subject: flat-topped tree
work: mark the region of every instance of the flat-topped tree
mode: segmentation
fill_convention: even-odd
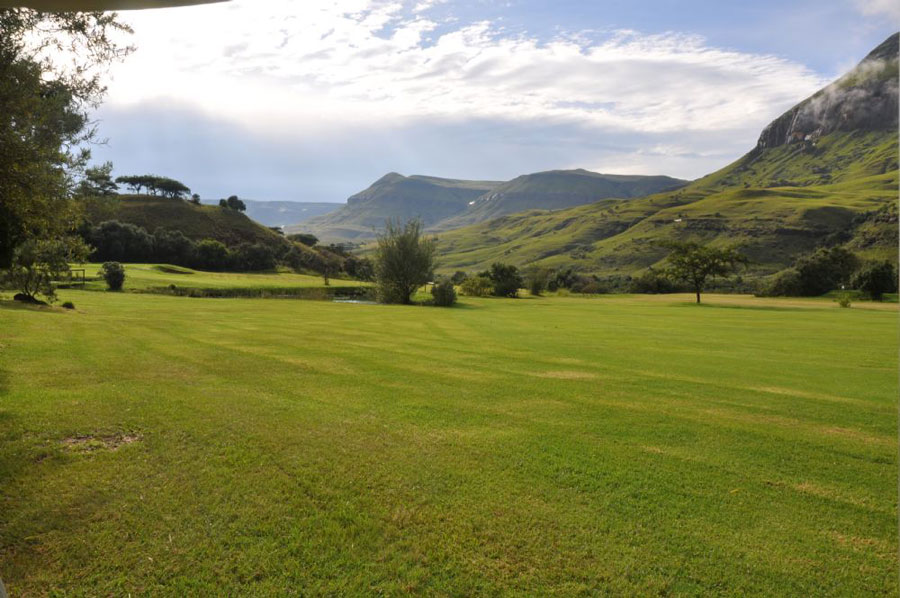
[[[740,265],[747,263],[747,258],[742,255],[734,248],[716,248],[702,245],[696,242],[669,242],[662,245],[672,250],[667,259],[668,263],[667,274],[673,278],[686,282],[691,286],[696,295],[696,303],[701,303],[701,293],[710,279],[717,277],[726,277],[735,272]]]

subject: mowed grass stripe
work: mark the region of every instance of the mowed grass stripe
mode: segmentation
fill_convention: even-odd
[[[3,325],[0,461],[4,479],[0,525],[0,574],[17,595],[175,594],[242,593],[246,594],[631,595],[896,595],[896,396],[897,312],[832,309],[829,303],[781,310],[777,301],[748,300],[748,307],[688,306],[679,298],[472,300],[453,310],[261,300],[209,300],[67,291],[79,313],[46,313],[0,307]],[[85,454],[69,451],[61,442],[74,435],[139,433],[141,441]]]

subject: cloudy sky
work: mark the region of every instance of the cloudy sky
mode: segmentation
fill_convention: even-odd
[[[233,0],[225,4],[122,13],[135,30],[136,52],[111,72],[109,95],[98,115],[100,133],[109,143],[94,150],[96,161],[113,160],[116,175],[149,172],[179,178],[207,199],[235,194],[250,199],[340,202],[389,171],[459,178],[505,180],[524,173],[557,168],[581,168],[610,173],[664,174],[693,179],[721,167],[753,147],[762,127],[785,110],[849,68],[899,26],[900,3],[890,0],[761,0],[750,2],[697,0]]]

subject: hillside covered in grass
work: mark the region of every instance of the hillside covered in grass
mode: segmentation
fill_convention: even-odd
[[[238,211],[217,206],[201,205],[180,199],[145,195],[119,195],[89,200],[87,207],[87,216],[89,221],[95,224],[109,220],[116,220],[140,226],[151,233],[158,228],[178,230],[191,240],[215,239],[229,246],[235,246],[244,243],[261,243],[278,247],[285,242],[280,235]]]
[[[658,263],[666,255],[660,241],[690,238],[718,245],[739,244],[759,272],[772,272],[790,265],[796,258],[821,246],[845,245],[867,258],[897,260],[897,191],[898,187],[897,94],[897,35],[892,36],[844,77],[795,107],[764,129],[757,146],[740,160],[679,190],[627,201],[608,200],[557,212],[536,211],[514,214],[440,235],[441,269],[478,270],[497,260],[521,265],[574,266],[583,271],[601,274],[630,274]]]

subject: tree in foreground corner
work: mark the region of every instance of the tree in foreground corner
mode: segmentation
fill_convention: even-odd
[[[385,230],[379,237],[375,257],[375,273],[379,301],[386,303],[410,304],[413,293],[420,287],[430,281],[433,272],[435,248],[436,244],[435,239],[424,238],[421,220],[411,220],[402,225],[393,221],[388,221]]]
[[[695,242],[671,242],[663,245],[669,249],[667,274],[674,279],[683,281],[690,285],[696,295],[696,303],[701,303],[701,294],[710,279],[718,277],[726,277],[735,272],[739,266],[746,263],[747,259],[733,248],[716,248],[702,245]]]

